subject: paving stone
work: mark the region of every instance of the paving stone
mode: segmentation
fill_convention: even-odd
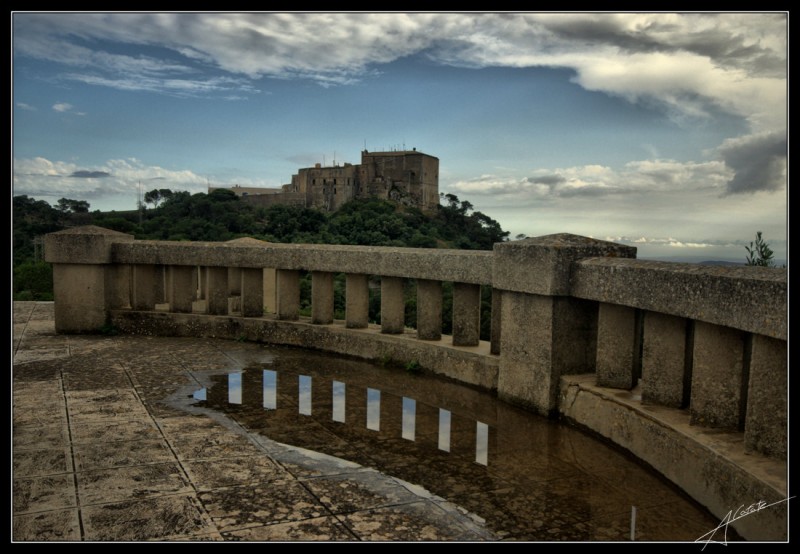
[[[323,541],[328,542],[357,540],[335,517],[325,517],[309,519],[302,521],[249,528],[237,531],[223,533],[224,540],[245,541]]]
[[[252,486],[221,488],[199,494],[198,496],[208,513],[220,531],[224,532],[282,522],[302,520],[324,516],[329,514],[323,505],[299,482],[278,479],[266,484],[259,484]]]
[[[199,491],[205,491],[228,486],[253,484],[284,479],[292,477],[264,455],[234,458],[206,460],[191,462],[183,462],[192,482]]]
[[[62,474],[42,477],[14,479],[13,484],[13,512],[16,514],[52,510],[76,506],[74,478],[73,474]]]
[[[78,491],[82,506],[95,504],[116,502],[127,499],[148,497],[169,494],[184,493],[192,491],[177,463],[163,463],[147,465],[122,467],[113,469],[86,471],[77,473]]]
[[[130,541],[155,540],[187,535],[202,534],[206,535],[216,531],[209,519],[203,512],[196,498],[192,495],[171,495],[143,500],[133,499],[126,501],[82,508],[82,514],[86,541]]]
[[[151,463],[170,462],[176,459],[164,440],[147,440],[143,441],[119,441],[114,443],[111,449],[108,444],[97,443],[74,446],[74,456],[76,471],[83,471],[116,467],[133,466]]]
[[[13,462],[13,472],[15,478],[32,477],[64,473],[72,471],[72,460],[69,446],[64,446],[57,449],[19,450],[14,457]]]
[[[14,515],[13,520],[13,529],[12,540],[17,541],[81,541],[79,516],[77,508],[68,510],[56,510],[23,515]]]

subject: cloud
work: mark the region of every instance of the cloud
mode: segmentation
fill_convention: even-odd
[[[284,79],[305,78],[326,86],[351,84],[374,73],[379,65],[419,53],[439,63],[469,67],[557,67],[575,70],[575,82],[585,88],[638,101],[654,102],[678,116],[705,117],[719,108],[748,119],[755,131],[779,128],[785,121],[788,15],[777,13],[711,13],[683,14],[655,13],[514,14],[396,13],[110,14],[16,14],[14,20],[14,52],[88,70],[71,72],[65,77],[123,89],[142,79],[150,83],[143,89],[175,94],[175,87],[157,85],[172,80],[182,83],[176,89],[203,95],[220,89],[197,75],[212,66],[226,73],[256,79],[265,76]],[[103,48],[103,41],[156,47],[146,55],[134,56]],[[235,79],[226,83],[228,97],[247,88],[246,82]]]
[[[67,112],[73,109],[73,105],[66,103],[57,103],[52,106],[52,110],[59,112]]]
[[[71,173],[68,177],[77,178],[85,178],[89,179],[104,178],[110,177],[112,175],[110,173],[103,171],[76,170]]]
[[[564,168],[536,170],[536,175],[525,178],[504,177],[489,175],[466,181],[458,181],[442,186],[450,191],[479,196],[491,196],[524,201],[539,201],[549,198],[600,197],[636,194],[643,195],[666,193],[676,194],[682,191],[704,191],[718,194],[722,192],[726,183],[733,178],[733,170],[721,161],[695,162],[680,162],[672,160],[644,160],[627,163],[621,170],[599,165],[589,165]]]
[[[135,199],[140,182],[144,185],[152,181],[162,181],[158,188],[169,188],[173,190],[186,190],[192,192],[203,192],[207,190],[207,179],[189,170],[170,170],[157,166],[148,166],[135,159],[113,159],[100,166],[89,169],[79,169],[73,162],[53,161],[40,157],[36,158],[15,159],[13,166],[13,184],[14,194],[26,194],[33,197],[52,198],[70,197],[76,199],[92,201],[119,195],[126,195]]]
[[[724,160],[726,165],[735,170],[735,175],[727,182],[727,190],[728,194],[749,193],[761,191],[775,191],[782,190],[787,184],[787,165],[788,143],[785,133],[761,133],[726,140],[717,150],[719,154]]]
[[[17,107],[24,110],[32,111],[36,111],[36,108],[28,104],[21,102],[16,102],[16,107]]]

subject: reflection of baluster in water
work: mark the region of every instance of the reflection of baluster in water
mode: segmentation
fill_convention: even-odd
[[[346,415],[346,393],[345,395],[346,386],[344,382],[337,381],[333,380],[332,383],[332,420],[338,422],[345,423]]]
[[[242,372],[228,373],[228,402],[231,404],[242,404]]]
[[[438,444],[438,448],[443,451],[450,452],[450,439],[451,417],[451,412],[441,408],[439,410],[439,423]]]
[[[489,429],[488,425],[479,421],[476,424],[476,457],[475,459],[476,463],[483,465],[488,465],[488,441]]]
[[[271,410],[277,410],[277,373],[272,370],[263,370],[262,393],[263,391],[263,408]]]
[[[380,430],[380,390],[369,388],[367,388],[367,429],[378,431]]]
[[[310,416],[312,412],[311,399],[312,378],[310,376],[300,375],[298,377],[299,388],[298,399],[298,410],[300,414]]]
[[[415,424],[416,402],[413,398],[402,397],[402,438],[413,441],[415,440]]]

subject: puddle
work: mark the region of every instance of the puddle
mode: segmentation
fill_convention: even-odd
[[[713,516],[655,473],[621,451],[578,430],[507,405],[490,394],[432,376],[413,374],[326,354],[275,348],[266,362],[225,374],[199,376],[209,386],[195,390],[189,399],[194,407],[237,423],[262,445],[276,445],[268,453],[296,470],[298,477],[341,474],[359,467],[360,475],[394,480],[419,495],[428,496],[485,531],[484,538],[541,541],[565,540],[584,541],[631,540],[631,513],[636,512],[635,540],[692,541],[720,523]]]

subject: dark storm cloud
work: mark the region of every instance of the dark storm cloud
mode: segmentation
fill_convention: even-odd
[[[109,172],[99,171],[76,170],[69,175],[69,177],[76,178],[84,178],[91,179],[102,178],[106,178],[111,176]]]
[[[764,133],[727,140],[717,149],[727,166],[735,171],[735,175],[727,184],[727,194],[750,193],[761,191],[778,191],[786,184],[787,150],[787,139],[785,133]]]
[[[537,177],[532,177],[528,178],[528,182],[535,184],[541,184],[549,186],[554,186],[565,182],[566,180],[563,176],[552,174],[554,175],[548,175]]]
[[[770,75],[781,76],[785,74],[786,60],[764,46],[755,37],[730,28],[726,14],[688,14],[681,16],[681,23],[666,16],[661,20],[645,16],[648,20],[632,26],[630,19],[613,14],[586,14],[567,18],[541,18],[542,25],[557,36],[565,39],[596,44],[612,45],[629,52],[672,52],[685,51],[711,58],[719,65],[744,69],[763,76]],[[786,18],[783,14],[759,14],[764,18],[775,24]],[[731,22],[740,16],[729,14]],[[753,30],[756,34],[759,30],[756,24]]]

